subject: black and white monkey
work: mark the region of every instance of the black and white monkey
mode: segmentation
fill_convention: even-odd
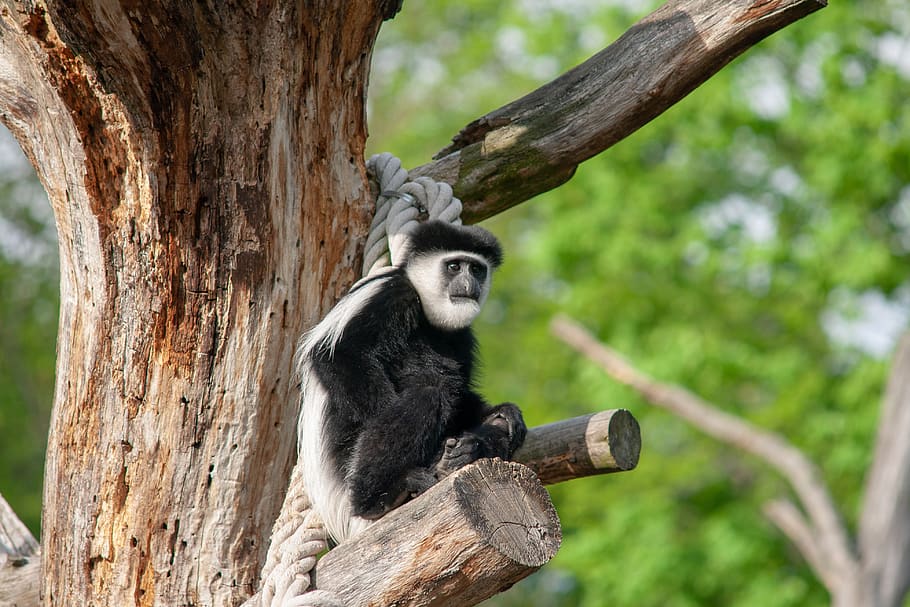
[[[492,271],[502,263],[502,250],[494,235],[479,227],[458,226],[436,220],[420,224],[409,237],[403,264],[359,283],[304,338],[297,358],[303,381],[299,439],[305,485],[313,505],[336,542],[343,541],[406,500],[421,493],[449,473],[482,457],[510,458],[523,441],[527,430],[518,407],[508,402],[492,408],[472,387],[477,345],[470,327],[489,294]]]

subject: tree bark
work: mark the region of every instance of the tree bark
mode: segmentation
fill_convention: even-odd
[[[38,170],[55,211],[61,251],[61,308],[55,401],[48,447],[43,523],[45,605],[235,605],[254,591],[270,528],[280,506],[295,453],[296,385],[291,364],[298,335],[331,305],[355,277],[354,266],[371,217],[362,158],[366,133],[363,102],[371,47],[386,9],[382,2],[217,4],[100,2],[7,3],[2,10],[0,96],[5,120]]]
[[[334,593],[348,607],[375,605],[423,606],[442,605],[456,607],[473,605],[504,590],[536,570],[554,556],[561,540],[559,521],[548,495],[532,472],[520,464],[486,459],[455,472],[424,494],[381,519],[362,534],[330,551],[316,566],[316,584],[319,589]]]
[[[39,595],[41,559],[40,551],[29,557],[14,557],[0,553],[0,605],[7,607],[39,607],[40,603]]]

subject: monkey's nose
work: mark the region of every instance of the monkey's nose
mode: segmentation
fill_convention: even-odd
[[[481,291],[479,283],[466,276],[462,276],[453,282],[450,294],[453,298],[457,297],[468,298],[472,299],[476,301],[480,296]]]

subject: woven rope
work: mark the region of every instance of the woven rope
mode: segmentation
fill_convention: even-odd
[[[418,224],[421,218],[445,221],[456,224],[461,224],[462,203],[453,194],[451,186],[443,182],[437,182],[426,176],[408,182],[408,172],[402,167],[399,159],[388,152],[370,157],[367,163],[367,169],[372,181],[377,184],[379,193],[376,210],[365,248],[363,271],[363,277],[371,276],[391,265],[400,265],[406,252],[408,235]]]
[[[262,580],[259,605],[263,607],[344,607],[340,600],[330,593],[311,589],[311,571],[315,567],[317,556],[327,549],[326,531],[316,512],[312,510],[310,500],[306,493],[298,464],[293,470],[289,485],[288,493],[282,506],[281,512],[273,527],[271,542],[261,576]]]
[[[408,235],[422,219],[441,220],[460,225],[462,205],[448,184],[423,177],[410,181],[399,159],[387,152],[369,158],[366,169],[377,194],[376,210],[364,252],[363,277],[374,276],[403,261],[407,251]],[[288,491],[279,516],[273,528],[271,542],[261,577],[260,602],[254,604],[264,607],[344,607],[338,596],[332,593],[312,588],[310,575],[319,554],[327,549],[326,532],[305,491],[299,461],[292,473]]]

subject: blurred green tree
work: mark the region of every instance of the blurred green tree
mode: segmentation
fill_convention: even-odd
[[[564,525],[564,547],[549,568],[574,579],[547,593],[538,582],[512,590],[529,604],[624,605],[823,605],[827,593],[788,541],[760,514],[763,501],[788,489],[754,461],[699,435],[666,413],[649,410],[639,398],[554,341],[546,327],[555,311],[566,311],[655,376],[680,384],[765,428],[779,431],[815,458],[850,524],[854,523],[864,472],[868,466],[889,355],[910,314],[910,157],[907,99],[910,83],[910,12],[904,2],[839,3],[769,39],[708,81],[684,101],[612,149],[584,164],[569,183],[489,222],[507,242],[507,260],[486,313],[481,341],[486,367],[484,388],[492,400],[515,400],[534,424],[551,421],[595,407],[629,406],[642,423],[643,451],[640,467],[632,474],[578,481],[551,489]],[[413,166],[471,117],[512,98],[588,56],[652,7],[645,3],[505,2],[489,6],[444,3],[406,10],[384,30],[371,84],[373,150],[392,150]]]
[[[59,294],[58,259],[55,230],[50,206],[32,168],[10,134],[4,128],[0,134],[0,274],[0,438],[0,484],[3,494],[33,532],[37,533],[40,521],[43,468],[50,410],[54,387],[54,366]]]

